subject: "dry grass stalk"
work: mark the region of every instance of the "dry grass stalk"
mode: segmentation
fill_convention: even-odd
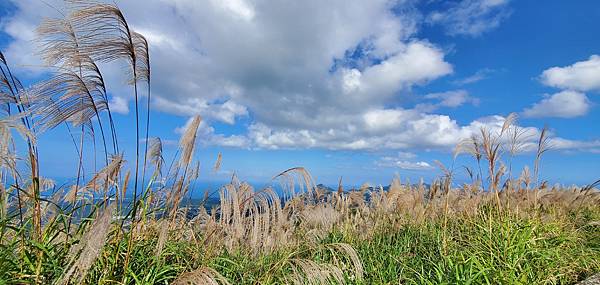
[[[148,142],[150,146],[147,153],[147,157],[148,161],[154,166],[155,177],[161,174],[163,165],[164,165],[164,159],[162,154],[163,152],[163,148],[161,139],[157,137],[158,138],[151,138]]]
[[[13,141],[13,137],[11,131],[15,131],[24,138],[30,140],[34,145],[36,140],[35,136],[27,127],[17,121],[22,119],[23,115],[12,115],[14,116],[5,117],[0,119],[0,147],[3,151],[8,152],[11,146]]]
[[[364,271],[360,258],[356,252],[349,244],[343,243],[334,243],[332,244],[328,244],[327,247],[335,257],[336,256],[350,259],[353,268],[352,273],[354,281],[360,281],[363,279]]]
[[[546,125],[542,130],[539,138],[537,144],[536,154],[534,164],[534,175],[537,185],[539,182],[539,175],[540,163],[542,155],[550,149],[550,140],[548,136],[548,129]]]
[[[112,157],[110,163],[102,169],[96,173],[93,177],[87,184],[85,188],[89,191],[97,191],[101,189],[105,190],[111,187],[116,185],[119,176],[121,172],[122,167],[125,162],[123,159],[123,155],[119,154]]]
[[[219,171],[221,167],[222,157],[222,155],[220,151],[217,156],[217,160],[216,161],[213,169],[215,173]]]
[[[41,45],[41,54],[48,65],[58,66],[57,75],[34,88],[35,92],[32,99],[35,104],[35,115],[42,118],[39,123],[44,129],[53,128],[62,123],[68,121],[76,125],[87,125],[91,130],[92,126],[91,118],[96,117],[101,133],[106,162],[108,165],[108,154],[104,129],[100,115],[102,111],[107,110],[109,115],[113,145],[113,151],[116,151],[116,136],[112,119],[110,112],[104,79],[97,65],[91,57],[81,51],[80,39],[86,39],[85,35],[78,34],[69,19],[48,19],[42,22],[36,31],[38,35],[38,41]]]
[[[131,29],[123,14],[116,5],[99,3],[86,0],[67,0],[72,10],[67,18],[76,34],[81,35],[78,39],[78,50],[92,59],[99,62],[108,62],[125,59],[129,64],[131,74],[130,81],[134,88],[136,128],[136,155],[133,206],[133,216],[137,217],[138,182],[139,174],[140,154],[139,143],[140,139],[139,114],[139,100],[137,83],[140,77],[146,77],[149,85],[150,68],[147,42],[145,38]],[[143,73],[138,76],[138,71]]]
[[[169,229],[170,226],[168,221],[164,220],[158,222],[159,231],[157,244],[155,252],[156,252],[156,256],[159,257],[161,254],[165,244],[168,239]]]
[[[212,268],[206,267],[202,267],[193,271],[185,273],[181,275],[174,281],[173,281],[172,285],[209,285],[230,284],[225,278]]]
[[[336,266],[331,264],[320,264],[314,261],[307,259],[290,259],[289,262],[292,268],[292,275],[286,278],[286,283],[295,284],[309,284],[313,285],[338,284],[345,284],[342,270]]]
[[[243,248],[255,254],[270,252],[277,248],[282,248],[293,243],[292,234],[293,229],[289,214],[287,214],[280,203],[280,199],[274,191],[268,188],[255,193],[250,185],[244,183],[240,184],[229,184],[223,187],[220,192],[221,202],[217,212],[213,210],[211,215],[201,211],[202,216],[196,219],[208,235],[205,242],[217,246],[224,247],[229,250],[234,250],[238,248]]]
[[[290,197],[294,197],[298,194],[307,193],[311,200],[315,194],[314,192],[316,188],[316,186],[309,172],[305,168],[301,167],[295,167],[286,170],[273,177],[272,180],[277,180],[279,179],[281,183],[286,194],[290,196]],[[296,181],[300,189],[296,192]]]
[[[144,214],[136,215],[139,155],[139,144],[136,144],[136,176],[130,242],[125,263],[126,270],[135,233],[141,234],[154,226],[158,227],[156,255],[160,256],[169,238],[196,242],[196,236],[204,238],[201,242],[216,250],[241,251],[257,255],[288,247],[297,247],[309,236],[319,241],[335,229],[353,232],[360,238],[368,238],[379,225],[399,227],[407,223],[421,222],[426,219],[443,219],[445,232],[447,216],[475,216],[495,199],[499,209],[504,205],[509,209],[517,208],[517,215],[541,215],[550,221],[555,215],[566,215],[573,209],[598,206],[600,194],[594,187],[584,188],[555,186],[551,188],[538,181],[541,157],[549,148],[548,130],[544,127],[538,141],[534,166],[535,188],[529,170],[525,168],[517,183],[510,178],[499,188],[504,175],[511,172],[511,166],[506,167],[500,159],[507,151],[512,157],[523,150],[525,131],[515,125],[517,116],[513,113],[506,117],[498,132],[481,128],[479,137],[474,136],[461,142],[455,149],[455,154],[468,153],[477,160],[480,172],[476,180],[471,169],[467,168],[474,183],[452,188],[453,171],[439,163],[444,175],[427,189],[422,181],[417,187],[402,183],[395,177],[387,193],[381,186],[375,191],[366,183],[358,191],[344,192],[341,177],[336,195],[316,187],[310,173],[302,167],[291,168],[275,176],[272,180],[280,180],[290,196],[282,206],[281,199],[271,188],[255,191],[249,184],[240,182],[235,175],[220,191],[220,204],[209,213],[203,208],[192,222],[186,221],[187,208],[178,207],[182,198],[199,175],[199,163],[190,171],[201,117],[193,117],[180,141],[180,157],[173,174],[165,176],[174,182],[165,183],[160,191],[169,191],[170,220],[157,220]],[[35,125],[47,130],[65,122],[86,127],[85,131],[94,134],[93,117],[97,117],[102,131],[99,114],[105,110],[110,114],[104,80],[95,61],[104,62],[125,59],[130,65],[129,83],[133,85],[136,99],[136,134],[139,139],[137,82],[148,82],[148,107],[150,100],[150,63],[147,39],[132,30],[116,5],[83,0],[67,0],[72,10],[66,19],[45,21],[38,30],[44,59],[49,65],[61,65],[55,76],[27,91],[9,72],[4,55],[0,52],[0,105],[13,104],[19,108],[19,114],[10,116],[10,108],[2,107],[8,116],[0,120],[0,182],[6,181],[5,169],[13,174],[18,194],[22,192],[28,196],[19,200],[19,211],[23,200],[29,209],[27,216],[33,217],[35,239],[41,239],[42,218],[51,219],[55,209],[51,203],[41,202],[39,193],[53,187],[38,175],[36,151],[31,144],[35,139],[27,116],[34,115],[39,119]],[[112,212],[123,201],[129,177],[128,171],[120,191],[117,187],[123,160],[122,155],[117,155],[84,186],[86,193],[115,188],[118,202],[103,210],[83,235],[79,245],[72,247],[70,266],[59,283],[83,280],[102,250],[111,228]],[[349,271],[350,278],[360,281],[365,273],[356,251],[347,244],[329,244],[317,250],[328,250],[333,257],[333,264],[321,264],[311,260],[291,256],[285,261],[294,275],[284,277],[286,282],[308,284],[344,283],[344,270]],[[11,134],[15,130],[28,139],[29,144],[30,183],[18,186],[17,159]],[[178,277],[174,284],[227,284],[227,280],[211,268],[203,267]],[[161,175],[163,163],[161,139],[148,140],[149,116],[146,125],[146,149],[144,157],[144,172],[147,159],[155,166],[155,175]],[[489,192],[481,192],[482,176],[480,162],[483,158],[488,161]],[[0,217],[6,216],[8,202],[5,185],[0,183]],[[78,182],[66,196],[67,201],[75,204],[78,200]],[[218,173],[223,158],[219,152],[213,170]],[[156,197],[152,194],[144,202],[150,206]],[[111,123],[114,144],[117,140]],[[29,94],[25,101],[20,97]],[[80,157],[83,153],[83,136]],[[503,148],[506,140],[509,148]],[[551,209],[548,213],[539,210]]]
[[[178,165],[181,168],[186,168],[190,165],[194,150],[198,128],[201,122],[201,116],[194,116],[183,134],[179,142],[180,151],[181,155]]]
[[[94,221],[91,225],[89,230],[81,237],[81,244],[72,248],[71,253],[72,256],[79,254],[76,260],[74,261],[58,283],[59,284],[67,284],[74,279],[78,281],[75,283],[81,283],[84,278],[96,259],[99,255],[107,239],[110,229],[112,217],[115,208],[115,204],[111,204],[109,207],[105,208],[102,212]]]

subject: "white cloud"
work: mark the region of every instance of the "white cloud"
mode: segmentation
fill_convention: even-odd
[[[451,108],[455,108],[461,106],[465,104],[479,105],[479,99],[471,97],[466,90],[457,90],[453,91],[450,91],[438,93],[431,93],[422,97],[429,100],[436,100],[439,102],[433,103],[422,103],[417,105],[416,109],[426,112],[431,112],[440,108],[444,107]]]
[[[417,155],[413,153],[409,152],[403,152],[401,151],[397,153],[397,157],[401,159],[413,159],[417,157]]]
[[[15,72],[17,76],[24,76],[35,77],[40,75],[46,70],[41,67],[41,62],[36,55],[36,46],[33,42],[35,38],[35,30],[40,19],[40,11],[47,15],[57,16],[41,1],[27,1],[31,3],[26,3],[28,11],[18,10],[14,17],[7,17],[11,14],[3,15],[0,19],[0,28],[14,41],[2,50],[9,64]],[[21,3],[16,2],[17,9],[21,7]]]
[[[211,4],[222,9],[227,12],[231,14],[231,16],[240,18],[244,20],[249,21],[253,19],[255,15],[255,11],[254,10],[247,1],[241,0],[211,0]]]
[[[549,143],[551,150],[561,151],[569,153],[575,151],[580,151],[588,152],[594,154],[600,154],[600,140],[583,141],[573,140],[561,138],[552,138]]]
[[[119,5],[133,28],[146,35],[149,41],[153,76],[153,105],[155,109],[184,116],[199,114],[209,121],[214,120],[232,124],[239,118],[251,114],[256,124],[263,124],[273,129],[312,130],[348,127],[337,115],[343,113],[361,117],[365,110],[381,108],[400,92],[417,84],[423,84],[452,72],[452,66],[444,60],[444,52],[433,44],[414,37],[419,19],[410,9],[396,9],[412,5],[411,1],[375,0],[371,1],[353,0],[278,2],[259,0],[196,1],[188,0],[163,1],[159,0],[122,1]],[[53,0],[47,5],[35,0],[13,0],[17,10],[12,17],[4,19],[3,30],[15,38],[9,45],[9,56],[22,71],[39,70],[40,62],[31,46],[34,27],[44,18],[61,16],[49,6],[62,7],[62,1]],[[123,97],[131,93],[130,87],[124,85],[126,73],[122,64],[108,67],[101,66],[108,83],[109,92]],[[348,53],[359,48],[365,49],[360,59],[352,58]],[[361,61],[360,65],[350,65],[355,60]]]
[[[584,141],[571,140],[562,138],[552,138],[550,141],[550,145],[552,149],[559,150],[584,150],[596,153],[600,150],[600,140]]]
[[[377,149],[449,149],[460,140],[478,131],[480,126],[501,126],[503,118],[498,116],[477,120],[462,126],[449,116],[425,113],[421,110],[392,107],[400,95],[414,86],[424,84],[452,73],[454,67],[446,61],[444,51],[434,44],[419,38],[416,32],[420,18],[410,9],[413,1],[364,0],[315,0],[293,1],[241,0],[215,1],[173,0],[148,0],[144,1],[123,1],[119,3],[131,25],[148,36],[153,74],[153,108],[184,117],[199,114],[208,121],[203,122],[201,139],[204,143],[254,148],[313,148],[370,150]],[[13,16],[3,19],[2,29],[15,39],[9,44],[7,56],[23,73],[40,70],[31,42],[33,28],[46,16],[59,17],[58,12],[37,0],[12,0],[17,9]],[[434,22],[452,25],[457,33],[477,34],[499,24],[506,14],[506,1],[471,1],[458,3],[436,18]],[[108,83],[109,92],[130,101],[131,87],[124,84],[126,71],[121,64],[101,66]],[[233,124],[242,116],[250,119],[246,133],[235,135],[218,134],[210,124],[215,121]],[[464,104],[465,97],[457,94],[448,97],[430,98],[448,107]],[[50,4],[60,8],[62,1],[54,0]],[[459,21],[454,17],[464,15],[466,19]],[[491,24],[482,24],[491,19]]]
[[[344,128],[336,128],[317,130],[303,129],[299,130],[291,129],[273,129],[263,124],[254,124],[250,127],[249,136],[252,141],[257,147],[266,148],[307,148],[312,147],[317,148],[363,150],[392,149],[449,149],[462,139],[468,137],[472,134],[479,131],[479,127],[483,126],[500,127],[504,119],[498,115],[492,120],[486,118],[481,121],[476,121],[466,126],[460,126],[448,116],[431,114],[425,114],[413,109],[378,109],[368,111],[360,118],[342,116],[341,120],[346,119],[350,120]]]
[[[563,91],[550,95],[546,95],[546,97],[539,102],[533,104],[530,108],[526,108],[522,113],[527,117],[550,117],[571,118],[586,115],[590,108],[590,102],[585,94],[574,91]]]
[[[403,150],[398,155],[398,161],[411,161],[414,157],[407,151],[438,150],[449,151],[454,148],[459,141],[475,135],[480,135],[481,128],[485,128],[494,133],[499,133],[506,119],[501,116],[491,116],[480,118],[466,125],[460,125],[449,117],[444,115],[428,114],[421,113],[413,109],[387,109],[370,111],[361,120],[351,122],[346,129],[333,129],[318,131],[304,129],[300,130],[286,129],[274,130],[261,123],[251,125],[247,136],[250,147],[272,149],[319,148],[345,150]],[[600,142],[592,141],[580,141],[561,138],[550,132],[551,141],[554,149],[564,150],[590,151],[597,149]],[[524,151],[533,151],[541,132],[538,128],[517,126],[522,133]]]
[[[397,167],[401,169],[414,170],[429,170],[434,169],[429,163],[421,161],[417,162],[401,161],[396,161],[396,163]]]
[[[404,153],[400,153],[396,156],[385,156],[380,158],[379,160],[375,162],[375,165],[379,167],[390,168],[397,168],[407,170],[431,170],[435,168],[427,162],[423,161],[412,161],[407,159],[412,159],[416,157],[416,156],[405,157]]]
[[[488,68],[484,68],[484,69],[479,70],[475,73],[465,78],[453,81],[452,83],[456,85],[461,86],[470,84],[478,82],[488,78],[489,74],[494,72],[494,70]]]
[[[478,100],[469,96],[468,92],[464,90],[459,90],[455,91],[452,91],[440,93],[435,93],[426,95],[425,98],[430,99],[437,99],[441,100],[439,103],[440,106],[449,107],[457,107],[470,102],[474,104],[478,104]]]
[[[458,2],[451,2],[446,10],[433,12],[428,15],[426,21],[430,24],[441,24],[445,29],[447,34],[452,35],[464,35],[477,36],[483,33],[499,26],[502,21],[506,19],[510,15],[510,11],[508,7],[509,0],[462,0]]]
[[[541,78],[542,82],[546,85],[563,89],[569,89],[581,91],[585,91],[600,90],[600,56],[596,55],[592,55],[588,60],[577,62],[572,65],[563,67],[553,67],[546,70],[542,73]]]
[[[129,112],[129,108],[127,99],[120,97],[113,96],[109,101],[109,104],[111,112],[113,112],[123,114],[128,114]]]
[[[213,119],[230,124],[234,124],[236,117],[244,116],[248,115],[248,111],[246,107],[239,104],[231,100],[228,100],[222,103],[210,103],[200,98],[190,98],[186,100],[184,104],[178,104],[161,97],[155,98],[154,107],[159,110],[183,116],[202,115],[204,119],[208,118]]]
[[[402,48],[395,56],[391,57],[379,64],[371,66],[365,69],[359,77],[360,81],[359,87],[360,95],[369,96],[369,97],[391,95],[393,92],[412,85],[416,83],[425,82],[453,72],[450,64],[446,63],[443,59],[444,55],[441,51],[430,44],[425,42],[411,42]]]
[[[222,134],[216,134],[215,129],[211,126],[204,120],[202,120],[198,128],[197,135],[197,141],[205,145],[215,145],[228,147],[245,148],[249,147],[250,145],[248,138],[244,136],[238,135],[234,135],[226,136]],[[184,133],[185,131],[190,125],[194,117],[190,117],[183,126],[177,127],[174,131],[175,133],[180,135]]]

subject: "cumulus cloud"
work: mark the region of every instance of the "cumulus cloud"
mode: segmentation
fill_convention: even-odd
[[[538,118],[545,117],[550,117],[571,118],[586,115],[590,108],[590,102],[585,94],[575,91],[569,91],[567,90],[550,95],[546,95],[546,97],[539,102],[533,104],[530,108],[526,108],[522,113],[527,117],[534,117]]]
[[[40,19],[40,13],[36,11],[44,11],[43,13],[51,14],[46,5],[41,1],[29,1],[32,3],[27,3],[27,11],[22,10],[19,2],[14,2],[17,9],[14,15],[8,13],[2,16],[0,20],[0,27],[4,33],[14,40],[8,46],[4,47],[2,51],[10,65],[17,68],[14,69],[18,75],[25,75],[31,77],[40,76],[46,69],[41,68],[41,62],[36,55],[36,45],[32,44],[36,36],[35,30]],[[10,7],[10,2],[4,7]],[[18,68],[20,67],[31,67],[29,68]],[[35,66],[38,68],[30,68]]]
[[[588,60],[577,62],[571,65],[563,67],[553,67],[544,71],[541,76],[541,81],[546,85],[563,89],[568,89],[582,91],[600,90],[600,56],[596,55],[592,55]]]
[[[296,1],[239,0],[216,1],[172,0],[150,0],[146,1],[123,1],[119,3],[132,27],[148,37],[153,71],[153,107],[161,111],[182,116],[200,115],[207,120],[201,125],[203,142],[209,144],[256,148],[317,148],[363,150],[384,149],[447,149],[484,126],[502,124],[503,118],[499,116],[481,119],[462,125],[447,115],[429,114],[420,110],[395,107],[399,94],[452,73],[454,68],[445,60],[445,52],[433,43],[418,38],[417,29],[420,18],[411,7],[413,1],[364,0]],[[61,7],[62,0],[47,1],[50,5],[34,0],[13,0],[16,12],[3,20],[2,29],[11,36],[7,55],[23,74],[39,70],[40,60],[36,58],[31,40],[33,30],[42,18],[61,16],[49,6]],[[477,34],[501,23],[508,1],[497,0],[461,1],[439,16],[431,16],[432,23],[449,23],[457,33]],[[132,91],[126,83],[124,65],[101,65],[111,94],[119,94],[112,102],[117,106],[125,106]],[[236,124],[241,117],[250,118],[247,130],[235,135],[221,135],[210,125],[214,122]],[[440,106],[452,107],[474,101],[460,92],[455,94],[436,95],[426,100],[437,100]],[[491,19],[490,25],[482,24]]]
[[[159,110],[178,115],[184,116],[201,115],[207,118],[210,118],[230,124],[234,124],[237,117],[249,115],[246,107],[231,100],[228,100],[223,103],[211,103],[199,98],[190,98],[185,100],[185,104],[179,104],[160,97],[155,99],[154,107]]]
[[[215,145],[227,147],[246,148],[250,146],[248,138],[244,136],[238,135],[233,135],[227,136],[220,134],[215,133],[215,129],[211,126],[204,120],[202,120],[198,128],[197,133],[197,141],[205,145]],[[190,125],[194,117],[190,117],[183,126],[178,127],[173,131],[177,134],[182,135],[185,131]]]
[[[428,81],[450,73],[452,69],[451,65],[447,63],[443,60],[444,55],[441,51],[430,44],[425,42],[412,42],[400,48],[397,54],[378,64],[365,68],[362,72],[355,69],[349,70],[343,70],[344,74],[343,83],[345,93],[359,100],[363,97],[367,97],[371,99],[377,96],[383,97],[391,95],[404,87],[408,87],[416,83]]]
[[[320,131],[284,129],[274,130],[267,126],[259,123],[251,125],[247,134],[243,136],[248,148],[277,149],[320,148],[339,150],[366,150],[370,151],[387,150],[401,150],[397,156],[397,161],[413,161],[416,156],[411,151],[436,150],[449,151],[455,147],[458,142],[464,139],[479,135],[482,127],[493,133],[499,133],[505,122],[505,117],[497,115],[479,118],[466,125],[460,125],[449,117],[444,115],[425,114],[413,109],[388,109],[368,112],[361,120],[353,122],[345,129],[332,129]],[[581,141],[562,138],[550,132],[550,143],[553,149],[560,150],[589,151],[597,151],[600,147],[600,141]],[[522,151],[529,152],[535,150],[541,130],[534,127],[516,126],[521,134]]]
[[[410,8],[411,1],[376,0],[372,1],[352,0],[319,1],[313,0],[290,3],[255,0],[200,1],[184,0],[168,1],[151,0],[142,2],[126,1],[119,3],[132,27],[148,37],[153,71],[153,106],[162,111],[185,116],[199,114],[207,119],[233,124],[238,118],[252,114],[253,119],[272,128],[296,129],[309,128],[318,117],[326,128],[346,127],[335,118],[341,113],[361,115],[364,109],[381,108],[399,92],[417,84],[423,84],[452,72],[452,66],[444,60],[444,52],[433,44],[414,37],[418,20]],[[62,1],[54,0],[47,5],[35,0],[11,1],[17,9],[2,28],[14,39],[8,46],[9,55],[23,71],[37,70],[30,61],[37,59],[31,43],[35,26],[45,17],[60,17],[50,6],[62,7]],[[123,98],[132,92],[124,86],[123,66],[103,67],[111,91]],[[358,58],[350,54],[359,49],[363,54]]]
[[[584,141],[571,140],[562,138],[552,138],[550,141],[550,145],[552,149],[559,150],[582,150],[594,153],[600,153],[600,140]]]
[[[461,35],[478,36],[485,32],[493,29],[499,26],[501,22],[510,16],[510,10],[508,7],[509,0],[463,0],[456,2],[452,2],[446,10],[431,12],[427,17],[426,22],[433,25],[438,24],[443,26],[447,34],[454,36]]]
[[[348,117],[347,119],[352,119],[345,128],[317,130],[303,129],[299,130],[289,129],[281,129],[275,130],[263,124],[254,124],[250,126],[249,137],[257,147],[273,149],[282,148],[310,148],[308,147],[335,149],[360,150],[403,149],[450,149],[463,138],[469,137],[473,134],[478,133],[480,128],[484,126],[493,129],[501,128],[504,118],[500,116],[487,117],[473,122],[465,126],[461,126],[447,115],[426,114],[414,109],[383,109],[367,111],[361,118]]]

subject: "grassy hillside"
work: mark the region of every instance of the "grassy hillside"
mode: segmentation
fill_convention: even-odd
[[[456,171],[439,164],[442,177],[427,184],[404,184],[396,177],[387,189],[369,186],[347,191],[342,186],[332,191],[317,187],[306,169],[299,167],[289,169],[273,177],[282,184],[282,196],[271,188],[255,189],[234,177],[218,191],[219,201],[207,211],[204,206],[209,196],[194,206],[194,213],[183,203],[200,171],[194,155],[201,117],[194,117],[181,137],[176,157],[167,163],[163,157],[161,139],[148,137],[150,117],[138,116],[144,106],[149,114],[151,72],[148,44],[144,37],[130,28],[124,16],[115,5],[69,0],[71,11],[62,19],[48,19],[37,29],[41,55],[55,72],[46,80],[26,88],[14,77],[8,60],[0,53],[0,101],[3,107],[0,127],[0,284],[572,284],[600,271],[600,195],[595,185],[567,188],[550,186],[538,179],[542,156],[549,149],[547,131],[542,131],[536,146],[522,142],[523,130],[515,125],[516,115],[509,115],[500,131],[481,129],[480,135],[460,142],[454,155],[471,155],[479,167],[468,170],[472,183],[461,185],[452,182]],[[135,99],[136,141],[147,141],[143,148],[136,144],[135,160],[126,168],[107,97],[107,87],[97,63],[125,61],[124,77],[131,85],[132,95]],[[44,176],[38,162],[38,135],[64,124],[82,132],[80,137],[72,136],[79,159],[75,183],[58,187]],[[511,158],[525,148],[533,149],[536,153],[531,173],[527,167],[519,174],[512,174]],[[92,150],[104,166],[91,177],[82,176],[84,160]],[[98,149],[85,145],[90,141],[101,141]],[[213,168],[218,170],[222,161],[219,155]]]

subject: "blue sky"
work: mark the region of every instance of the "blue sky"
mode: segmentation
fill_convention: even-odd
[[[441,174],[434,160],[456,167],[458,182],[466,179],[461,165],[474,165],[471,159],[461,156],[453,163],[452,151],[457,142],[477,132],[482,126],[496,131],[510,112],[519,113],[518,125],[533,136],[526,143],[530,146],[544,124],[550,126],[554,149],[543,158],[542,177],[552,182],[585,184],[599,179],[600,155],[599,115],[597,106],[600,90],[600,37],[595,36],[600,22],[600,4],[595,1],[572,1],[550,0],[544,2],[497,0],[426,1],[348,0],[330,1],[194,0],[152,1],[117,1],[133,28],[146,36],[150,44],[153,79],[151,135],[164,139],[167,158],[174,153],[179,135],[191,116],[198,114],[203,117],[196,155],[204,170],[200,179],[208,184],[223,181],[234,171],[243,179],[262,184],[282,170],[296,166],[305,166],[318,182],[333,185],[342,175],[346,185],[387,184],[394,175],[415,181],[422,177],[427,181]],[[0,3],[0,47],[22,81],[30,85],[47,78],[49,69],[44,67],[35,50],[35,27],[43,18],[61,16],[54,8],[65,9],[61,1],[11,0]],[[101,65],[108,84],[120,141],[130,162],[135,146],[132,87],[125,85],[124,64]],[[63,127],[40,135],[41,161],[45,175],[59,179],[71,178],[76,171],[76,154],[71,141]],[[527,151],[514,158],[514,169],[533,164],[533,152]],[[223,153],[223,168],[218,174],[210,170],[218,152]],[[93,171],[93,160],[89,157],[87,171]]]

